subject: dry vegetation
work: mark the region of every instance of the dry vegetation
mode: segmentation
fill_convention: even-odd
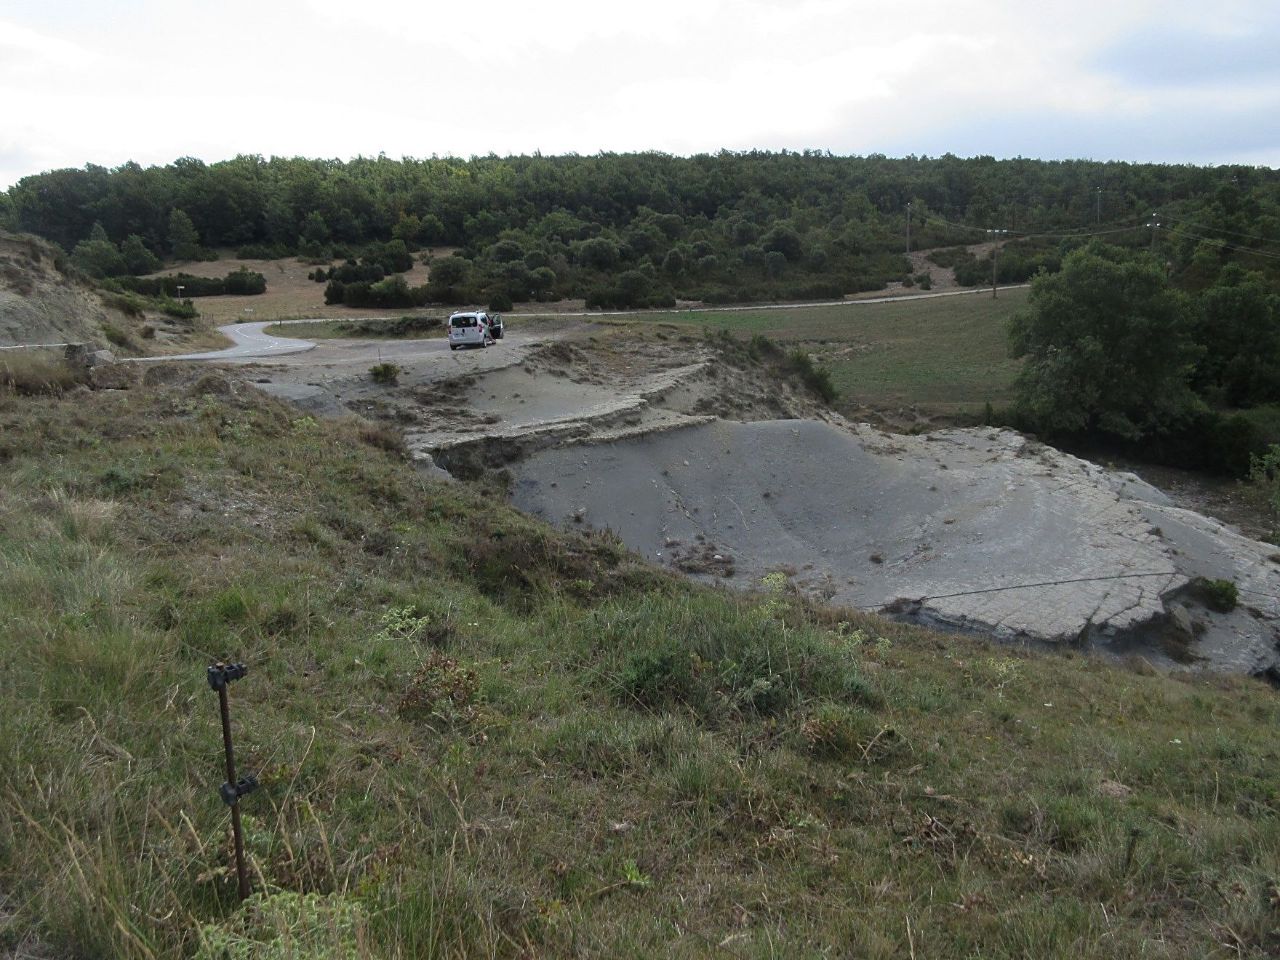
[[[350,318],[355,316],[396,315],[406,312],[401,308],[386,310],[352,308],[324,303],[325,284],[313,281],[306,276],[317,268],[298,258],[271,260],[244,260],[228,257],[220,260],[176,264],[166,268],[162,273],[183,272],[196,276],[221,277],[241,267],[261,274],[267,279],[267,291],[264,295],[203,297],[195,301],[202,318],[214,326],[238,322],[307,318]],[[426,281],[429,268],[416,260],[414,266],[403,275],[410,285],[420,285]],[[448,256],[452,248],[435,248],[421,251],[419,255]],[[341,262],[324,262],[322,269]]]

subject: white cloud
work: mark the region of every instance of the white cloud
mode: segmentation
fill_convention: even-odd
[[[1276,38],[1267,0],[1223,0],[1209,9],[1198,3],[1119,0],[1034,5],[1018,0],[920,0],[908,7],[879,0],[654,0],[641,6],[553,0],[538,4],[500,0],[432,4],[399,0],[281,0],[271,3],[230,0],[214,9],[190,0],[127,0],[107,6],[50,0],[46,6],[0,16],[0,102],[6,103],[0,186],[44,167],[167,161],[191,153],[212,161],[242,152],[318,155],[546,152],[652,149],[682,152],[761,146],[886,153],[913,150],[1004,153],[1010,144],[1042,144],[1055,155],[1187,161],[1205,157],[1204,140],[1182,119],[1189,106],[1208,115],[1218,103],[1238,111],[1216,126],[1228,154],[1236,142],[1244,160],[1280,162],[1280,141],[1235,135],[1233,124],[1273,103],[1274,75],[1258,52]],[[1222,36],[1226,22],[1230,41],[1193,59],[1169,37]],[[1124,143],[1125,117],[1149,132],[1144,142]],[[1251,72],[1231,63],[1233,51],[1252,53],[1259,65]],[[1179,55],[1199,72],[1183,83],[1184,73]],[[1073,137],[1032,135],[1057,129]]]

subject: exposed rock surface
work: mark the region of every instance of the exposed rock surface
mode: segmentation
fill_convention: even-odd
[[[1256,673],[1275,668],[1280,568],[1269,558],[1275,548],[1249,540],[1216,522],[1177,507],[1132,475],[1114,473],[1004,430],[954,430],[922,437],[893,436],[843,422],[783,421],[715,422],[601,444],[576,444],[538,451],[514,467],[516,505],[554,522],[580,522],[616,530],[629,545],[657,561],[688,567],[689,544],[711,545],[722,566],[703,570],[710,577],[731,566],[735,581],[748,583],[773,570],[784,570],[801,587],[835,603],[892,612],[941,626],[1047,643],[1071,643],[1142,654],[1172,665],[1175,654],[1214,669]],[[1195,577],[1231,579],[1241,591],[1241,608],[1223,615],[1198,606],[1187,587]],[[1170,604],[1192,607],[1203,630],[1197,638],[1177,637]]]

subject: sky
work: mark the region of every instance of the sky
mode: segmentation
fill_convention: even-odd
[[[340,158],[655,150],[678,154],[751,149],[818,149],[843,154],[998,156],[1280,166],[1280,4],[1275,0],[914,0],[910,3],[873,0],[657,0],[613,4],[596,0],[360,0],[203,0],[0,0],[0,189],[44,169],[166,163],[185,155],[212,162],[246,154]]]

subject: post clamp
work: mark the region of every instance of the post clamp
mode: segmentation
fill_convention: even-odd
[[[225,781],[219,788],[219,794],[224,803],[229,806],[235,805],[241,797],[253,792],[260,787],[256,777],[251,775],[242,778],[234,785]]]
[[[229,683],[247,676],[247,666],[243,663],[236,663],[228,664],[220,662],[207,667],[207,678],[210,688],[215,691],[223,690]]]

